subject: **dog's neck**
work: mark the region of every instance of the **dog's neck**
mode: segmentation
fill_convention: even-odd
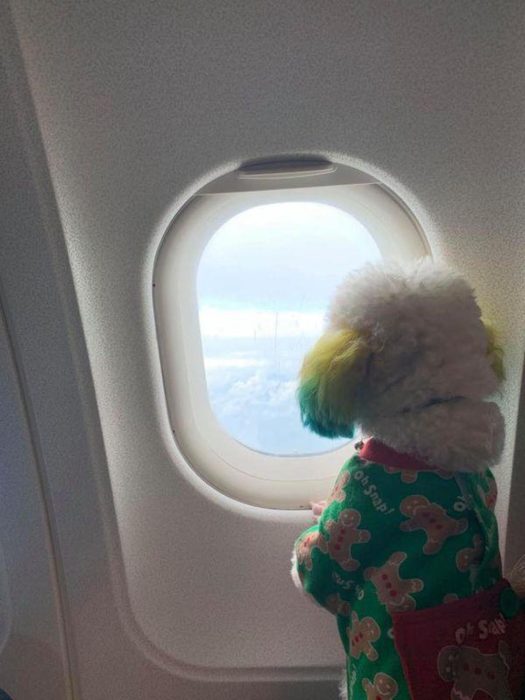
[[[465,399],[456,399],[452,401],[433,403],[418,410],[412,410],[392,416],[367,419],[361,426],[365,434],[371,435],[398,452],[416,455],[427,462],[440,468],[452,471],[480,471],[496,464],[501,454],[504,438],[504,420],[496,403]]]

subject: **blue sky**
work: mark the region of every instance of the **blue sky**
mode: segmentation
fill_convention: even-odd
[[[336,287],[350,271],[380,257],[377,247],[365,228],[349,214],[332,206],[318,203],[289,202],[260,206],[247,210],[229,220],[215,233],[203,253],[199,267],[197,283],[201,331],[210,403],[220,423],[235,438],[253,449],[274,454],[307,454],[333,449],[339,443],[314,436],[302,427],[295,399],[296,379],[304,354],[321,333],[328,303]]]

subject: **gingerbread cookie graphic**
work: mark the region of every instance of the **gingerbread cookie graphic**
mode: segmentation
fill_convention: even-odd
[[[450,694],[451,699],[472,700],[478,691],[484,692],[486,697],[496,700],[512,700],[512,695],[508,684],[509,664],[509,653],[507,645],[500,641],[497,654],[484,654],[474,647],[462,646],[446,646],[439,653],[437,664],[439,674],[442,679],[454,683]]]
[[[443,507],[435,503],[431,503],[424,495],[415,495],[404,498],[400,505],[400,512],[410,518],[399,526],[403,532],[410,532],[421,529],[425,531],[427,540],[423,548],[425,554],[434,554],[440,551],[445,541],[450,537],[463,533],[468,528],[468,523],[465,518],[457,520],[447,515]]]
[[[415,609],[416,605],[415,600],[410,594],[421,591],[424,586],[423,581],[419,579],[402,579],[399,574],[399,568],[402,562],[407,558],[407,554],[402,552],[394,552],[384,565],[378,568],[374,567],[367,568],[364,572],[364,579],[372,581],[376,589],[379,601],[386,606],[389,613],[409,611]]]
[[[365,677],[362,681],[362,686],[366,694],[366,700],[394,700],[398,692],[398,686],[396,681],[387,674],[380,672],[375,675],[373,683]]]
[[[416,483],[419,473],[417,469],[405,469],[383,465],[383,470],[389,474],[399,474],[402,482],[409,484]],[[425,471],[432,471],[432,473],[437,474],[441,479],[448,480],[452,479],[455,473],[441,469],[428,469]]]
[[[352,545],[359,543],[364,543],[369,541],[371,536],[367,530],[359,530],[358,526],[361,520],[361,516],[359,512],[353,509],[346,509],[341,512],[337,521],[331,519],[324,525],[328,535],[327,542],[327,550],[332,559],[336,561],[343,570],[348,571],[353,571],[359,568],[359,562],[352,557]]]
[[[331,493],[329,501],[334,501],[342,503],[346,499],[345,487],[349,484],[351,477],[349,472],[345,471],[338,478]]]
[[[455,602],[459,600],[459,596],[455,593],[448,593],[450,594],[446,594],[443,598],[443,604]]]
[[[467,572],[472,567],[479,565],[482,557],[484,548],[483,545],[483,540],[481,536],[475,533],[472,540],[473,544],[473,548],[464,548],[458,551],[456,555],[456,567],[461,572]]]
[[[351,656],[357,660],[363,653],[369,661],[374,661],[378,659],[378,653],[371,644],[381,637],[381,632],[379,627],[374,619],[370,617],[363,617],[360,621],[356,612],[352,612],[351,620],[351,624],[348,629],[348,637],[350,644]]]
[[[449,480],[453,478],[454,478],[454,472],[447,471],[442,469],[435,469],[434,471],[441,479],[445,480]]]
[[[494,478],[488,478],[488,490],[484,491],[480,486],[479,490],[480,494],[486,505],[491,511],[494,511],[497,499],[497,486],[496,482]]]
[[[417,481],[418,473],[416,470],[411,470],[392,467],[386,466],[384,464],[383,468],[386,473],[391,474],[399,474],[402,482],[407,483],[413,483]]]
[[[341,615],[345,617],[349,617],[350,615],[351,608],[349,603],[341,598],[339,594],[332,594],[326,599],[325,604],[326,609],[330,612],[335,615]]]
[[[312,553],[315,548],[318,548],[321,552],[326,553],[327,551],[327,546],[326,541],[322,535],[319,532],[315,531],[307,534],[296,546],[296,551],[297,561],[299,565],[304,565],[308,571],[312,571],[313,564],[312,557]]]

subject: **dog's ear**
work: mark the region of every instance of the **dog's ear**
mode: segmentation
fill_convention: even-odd
[[[482,319],[483,326],[484,325],[487,337],[487,356],[491,366],[495,374],[500,381],[505,380],[505,371],[503,361],[503,350],[499,344],[497,334],[494,327],[491,322],[485,319]]]
[[[300,374],[298,397],[303,424],[316,433],[325,437],[353,437],[355,430],[356,406],[366,375],[368,362],[371,352],[364,337],[355,330],[329,330],[320,338],[312,349],[305,357]]]

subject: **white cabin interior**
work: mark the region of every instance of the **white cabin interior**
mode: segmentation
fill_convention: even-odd
[[[496,474],[499,487],[498,520],[507,569],[525,550],[525,401],[522,382],[525,344],[525,199],[523,195],[525,42],[525,5],[521,2],[345,0],[245,0],[116,0],[5,0],[0,5],[0,308],[0,686],[15,700],[242,700],[335,700],[343,656],[332,619],[297,595],[288,575],[291,544],[310,519],[300,506],[312,491],[291,477],[284,498],[275,502],[247,478],[239,499],[202,474],[207,457],[185,446],[174,432],[166,393],[153,285],[160,251],[198,193],[231,192],[232,174],[247,163],[313,161],[351,169],[365,180],[332,185],[350,189],[377,183],[416,221],[424,250],[464,272],[476,289],[481,306],[497,325],[503,340],[507,378],[499,401],[506,419],[506,447]],[[183,316],[185,257],[169,297]],[[176,415],[184,423],[198,383],[187,380],[187,401]],[[303,187],[324,186],[322,180],[287,183],[310,200]],[[193,406],[194,423],[185,426],[189,442],[202,414]],[[318,492],[328,481],[332,467],[315,478]],[[246,186],[256,199],[266,185]],[[186,375],[179,367],[174,392]]]

